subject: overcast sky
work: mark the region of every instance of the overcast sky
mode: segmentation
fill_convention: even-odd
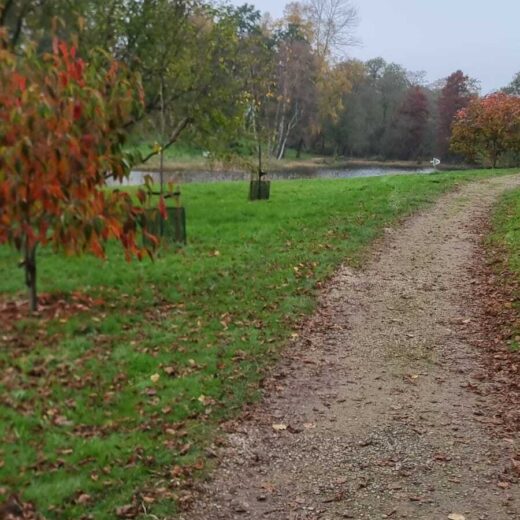
[[[520,0],[353,0],[359,11],[360,20],[357,35],[361,42],[360,46],[350,50],[349,56],[364,60],[379,56],[415,71],[426,70],[428,80],[432,81],[445,77],[459,68],[470,76],[480,80],[483,93],[505,86],[520,69]],[[286,2],[282,0],[247,0],[263,12],[267,11],[276,17],[281,17]],[[236,4],[244,4],[242,0],[231,0]]]

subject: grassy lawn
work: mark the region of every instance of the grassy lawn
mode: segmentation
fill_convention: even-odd
[[[343,168],[381,166],[400,169],[423,167],[431,167],[427,161],[419,164],[414,161],[376,161],[360,159],[347,159],[343,157],[337,157],[311,154],[303,151],[298,159],[295,149],[287,149],[284,158],[280,160],[263,158],[263,167],[268,172],[312,170],[320,168]],[[164,151],[164,170],[169,171],[205,171],[209,170],[220,171],[249,171],[250,166],[257,167],[256,155],[241,154],[241,161],[235,161],[230,164],[217,160],[211,161],[203,156],[204,150],[187,146],[182,143],[178,143]],[[156,171],[160,168],[160,160],[158,155],[151,157],[144,165],[137,166],[137,170]],[[151,145],[141,143],[129,147],[134,151],[139,151],[144,158],[151,152]]]
[[[188,246],[178,250],[172,246],[163,250],[155,262],[126,263],[117,247],[111,248],[106,262],[91,257],[65,258],[43,249],[39,255],[39,286],[43,293],[63,294],[65,312],[50,319],[24,318],[9,324],[0,334],[0,493],[19,492],[25,499],[34,501],[47,518],[78,519],[87,514],[96,519],[115,518],[115,508],[130,504],[142,506],[161,519],[189,500],[189,480],[210,467],[204,449],[215,440],[216,425],[255,398],[262,373],[273,360],[299,320],[314,309],[316,283],[330,275],[342,261],[360,265],[368,245],[388,227],[460,183],[497,172],[483,171],[419,176],[400,176],[345,180],[290,181],[273,183],[271,201],[249,203],[246,183],[186,185],[183,189],[188,218]],[[4,301],[24,298],[22,273],[17,267],[17,254],[0,247],[0,292]],[[517,222],[508,236],[520,244],[520,194],[514,200]],[[511,264],[520,271],[520,250],[517,246]],[[75,312],[66,312],[68,304]]]
[[[179,143],[165,150],[164,157],[164,170],[169,171],[201,171],[212,170],[219,171],[224,170],[249,171],[248,165],[256,167],[257,163],[256,155],[243,154],[240,160],[235,160],[230,164],[219,159],[213,160],[204,157],[204,150],[192,148]],[[277,160],[264,158],[264,168],[268,171],[291,169],[298,167],[309,168],[314,168],[339,164],[333,157],[317,156],[302,151],[301,158],[296,158],[296,150],[288,149],[283,160]],[[137,167],[141,170],[157,171],[160,166],[160,157],[156,154],[143,165]],[[138,144],[130,148],[135,151],[139,151],[144,158],[150,153],[152,147],[148,144]]]
[[[495,256],[499,256],[497,260],[501,261],[514,277],[515,281],[511,284],[515,289],[514,296],[517,310],[520,311],[519,303],[520,297],[518,293],[518,288],[520,280],[520,189],[515,189],[505,194],[498,205],[494,216],[493,225],[493,232],[490,238],[490,244],[495,252]],[[512,332],[511,337],[510,346],[513,351],[520,351],[520,327]]]

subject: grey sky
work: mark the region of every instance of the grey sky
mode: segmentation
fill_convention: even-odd
[[[484,93],[505,86],[520,69],[520,0],[352,0],[359,10],[360,23],[357,33],[362,45],[350,50],[349,56],[365,60],[378,56],[400,64],[411,70],[425,70],[430,81],[444,77],[458,69],[480,80]],[[276,17],[281,16],[286,2],[282,0],[247,0],[263,12],[268,11]],[[231,0],[236,4],[246,3],[240,0]]]

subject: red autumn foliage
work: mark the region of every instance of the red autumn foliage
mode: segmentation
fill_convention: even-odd
[[[442,89],[438,103],[439,122],[438,123],[438,153],[441,157],[445,157],[449,151],[449,145],[451,133],[451,128],[454,118],[458,111],[466,107],[475,96],[472,90],[470,78],[459,70],[450,75],[446,80],[446,83]]]
[[[458,112],[453,125],[451,147],[453,151],[461,153],[473,161],[488,162],[495,168],[503,153],[520,151],[520,98],[503,93],[495,93],[482,98],[475,99],[464,109]]]
[[[88,64],[77,56],[75,47],[55,40],[52,52],[41,57],[28,48],[21,57],[0,44],[0,244],[8,243],[22,253],[32,310],[36,309],[36,247],[49,245],[70,254],[77,254],[88,250],[100,257],[104,257],[104,246],[108,239],[116,239],[123,245],[127,258],[143,256],[144,250],[137,245],[136,237],[143,210],[135,205],[127,192],[106,189],[107,175],[122,181],[130,171],[122,147],[125,140],[124,126],[141,104],[137,83],[126,69],[105,55],[94,55]]]
[[[429,115],[428,100],[424,91],[420,86],[410,87],[407,93],[398,114],[401,122],[402,129],[400,147],[403,151],[402,156],[407,159],[417,159],[423,152],[422,147],[425,140]]]

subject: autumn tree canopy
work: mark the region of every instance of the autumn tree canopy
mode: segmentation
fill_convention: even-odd
[[[452,130],[451,150],[463,155],[470,160],[479,162],[488,163],[496,167],[500,158],[507,152],[520,152],[520,97],[501,93],[496,93],[472,100],[468,106],[457,113]]]
[[[438,110],[439,116],[437,134],[437,153],[444,159],[449,152],[449,145],[451,133],[451,126],[457,112],[467,106],[476,93],[476,89],[473,81],[459,69],[450,75],[446,80],[445,84],[441,90],[438,102]]]
[[[75,47],[55,40],[51,53],[39,56],[29,47],[19,56],[4,45],[0,52],[0,244],[8,243],[22,253],[32,310],[36,310],[36,248],[47,245],[72,254],[89,250],[97,256],[104,256],[104,245],[109,238],[119,239],[128,257],[144,254],[135,241],[141,210],[134,205],[129,194],[122,190],[104,190],[107,174],[120,181],[130,172],[123,150],[126,135],[124,124],[140,110],[139,85],[127,69],[103,54],[93,55],[89,63],[80,58]],[[140,197],[144,203],[144,193]]]
[[[364,62],[349,58],[347,54],[356,42],[357,11],[353,0],[304,0],[288,3],[282,17],[277,19],[262,15],[251,5],[236,6],[229,3],[204,0],[9,0],[0,4],[0,23],[6,27],[6,43],[19,54],[31,40],[37,42],[37,53],[50,52],[52,44],[50,25],[58,19],[57,34],[67,42],[74,33],[79,35],[81,57],[85,60],[92,49],[101,48],[142,78],[145,109],[124,124],[136,144],[148,144],[151,155],[181,140],[192,149],[211,151],[213,156],[241,161],[249,165],[257,162],[259,148],[272,159],[282,159],[289,148],[325,154],[341,154],[362,158],[385,159],[429,159],[436,154],[445,162],[461,160],[449,147],[454,116],[478,95],[478,83],[460,70],[432,83],[427,82],[424,71],[412,71],[379,57]],[[506,93],[518,95],[520,82],[518,75],[502,90]],[[135,146],[133,160],[138,162],[147,157],[142,146]],[[411,94],[414,87],[420,87],[422,96]]]

